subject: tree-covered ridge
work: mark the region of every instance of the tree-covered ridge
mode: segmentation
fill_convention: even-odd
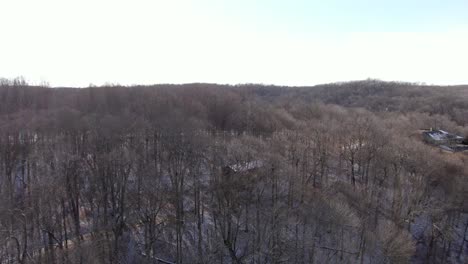
[[[233,86],[208,84],[166,85],[125,87],[51,88],[31,86],[20,80],[13,81],[3,80],[0,86],[0,232],[5,239],[0,242],[0,263],[166,263],[462,263],[468,259],[468,155],[446,153],[423,142],[419,130],[425,128],[441,128],[459,134],[466,134],[468,119],[468,87],[442,87],[371,80],[306,87],[282,87],[250,84]]]

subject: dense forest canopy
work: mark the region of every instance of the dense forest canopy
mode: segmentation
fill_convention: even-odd
[[[367,80],[302,87],[284,87],[252,84],[238,85],[198,84],[138,86],[129,87],[116,85],[82,88],[52,88],[29,85],[21,79],[9,80],[1,79],[0,84],[0,235],[0,263],[420,263],[464,263],[468,260],[468,156],[464,153],[449,153],[423,142],[420,129],[443,129],[459,135],[468,136],[468,86],[434,86],[408,83]]]

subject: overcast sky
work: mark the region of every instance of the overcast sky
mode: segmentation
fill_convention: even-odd
[[[37,83],[45,81],[54,86],[77,86],[100,85],[104,83],[137,84],[205,82],[218,83],[258,83],[288,85],[311,85],[320,83],[373,78],[434,84],[468,84],[468,0],[462,0],[276,0],[91,0],[0,0],[0,77],[24,76],[27,80]]]

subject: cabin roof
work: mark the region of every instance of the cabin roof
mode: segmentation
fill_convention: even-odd
[[[446,131],[442,130],[438,129],[440,130],[433,130],[422,132],[426,135],[432,139],[436,141],[441,141],[455,139],[463,139],[463,137],[453,134],[450,133]]]
[[[235,172],[242,172],[249,171],[255,169],[259,169],[257,168],[263,167],[264,164],[263,161],[259,160],[254,160],[256,161],[251,161],[238,163],[227,166],[230,169]]]

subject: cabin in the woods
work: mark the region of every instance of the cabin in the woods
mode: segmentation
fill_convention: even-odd
[[[439,147],[444,150],[452,152],[468,151],[468,146],[464,140],[464,137],[454,134],[448,132],[443,130],[437,129],[429,129],[422,132],[424,141],[430,144],[435,145]]]
[[[236,174],[241,173],[253,172],[259,169],[264,165],[263,161],[259,160],[253,160],[255,161],[250,161],[238,163],[230,165],[223,167],[223,174],[228,175]]]
[[[463,142],[464,138],[460,136],[450,133],[446,131],[442,130],[429,129],[429,130],[423,132],[424,139],[429,143],[436,144],[460,144]]]

